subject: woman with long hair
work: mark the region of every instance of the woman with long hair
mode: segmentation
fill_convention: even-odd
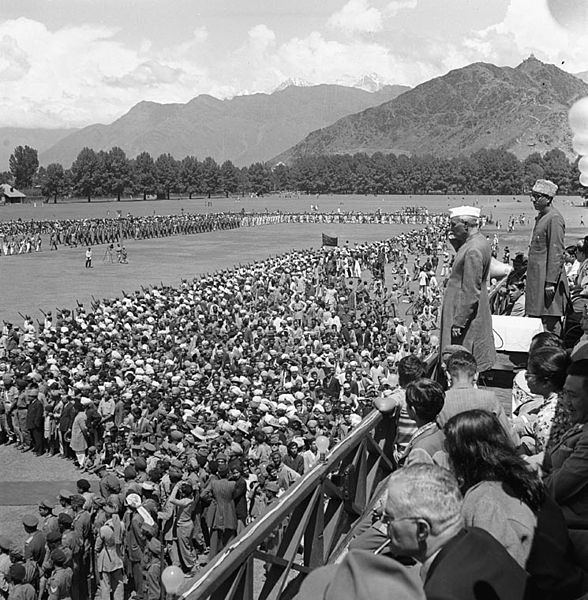
[[[517,452],[497,417],[492,413],[482,410],[472,410],[454,416],[445,425],[445,446],[450,466],[457,478],[464,498],[462,511],[466,526],[484,529],[494,536],[530,575],[527,597],[545,600],[573,600],[588,590],[588,580],[585,573],[578,565],[561,509],[545,491],[539,476]]]
[[[500,422],[494,414],[483,410],[472,410],[454,416],[445,424],[445,447],[448,454],[449,463],[457,478],[464,496],[463,513],[466,525],[479,527],[487,531],[500,541],[519,564],[524,567],[530,552],[537,519],[536,514],[544,500],[544,488],[538,476],[517,453]]]

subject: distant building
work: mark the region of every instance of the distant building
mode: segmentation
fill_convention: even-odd
[[[9,184],[0,184],[0,204],[5,204],[22,203],[27,196]]]

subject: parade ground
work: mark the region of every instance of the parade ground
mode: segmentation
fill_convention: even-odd
[[[85,247],[71,248],[63,246],[51,253],[46,242],[41,253],[0,257],[0,319],[22,324],[21,314],[42,320],[41,310],[54,311],[59,308],[75,308],[78,301],[89,309],[93,298],[109,298],[161,283],[176,286],[184,279],[191,279],[210,272],[256,261],[297,248],[319,247],[322,232],[339,238],[339,245],[386,239],[413,228],[409,225],[279,224],[153,239],[124,241],[128,254],[128,265],[103,261],[105,246],[94,246],[93,269],[84,268]],[[476,203],[486,213],[503,224],[498,233],[494,224],[482,230],[492,238],[497,231],[501,253],[506,245],[510,246],[512,258],[517,250],[525,252],[534,218],[534,212],[528,197],[395,196],[379,197],[349,196],[271,196],[256,199],[187,199],[164,201],[104,202],[9,206],[0,206],[0,220],[22,219],[29,220],[115,217],[118,210],[124,215],[180,214],[182,209],[186,212],[262,212],[266,211],[305,212],[317,205],[319,212],[348,211],[375,212],[395,212],[407,206],[426,206],[433,212],[443,212],[450,206]],[[62,487],[72,487],[81,474],[70,462],[54,457],[35,457],[30,453],[22,454],[13,447],[1,446],[0,451],[0,518],[4,533],[19,540],[24,537],[20,519],[30,505],[30,512],[36,512],[35,501],[46,495],[54,495]],[[580,198],[556,199],[556,204],[567,221],[567,243],[574,243],[586,230],[579,225],[583,214],[588,221],[588,209],[582,207]],[[506,227],[509,216],[522,214],[530,217],[526,226],[507,234]]]

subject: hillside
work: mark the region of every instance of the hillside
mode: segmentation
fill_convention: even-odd
[[[534,152],[544,152],[557,146],[572,157],[571,134],[567,121],[567,110],[575,99],[588,94],[588,84],[550,64],[545,64],[531,57],[515,68],[496,66],[484,63],[476,63],[423,83],[391,101],[343,118],[330,126],[313,132],[288,151],[275,157],[274,161],[290,162],[297,157],[319,154],[334,154],[381,151],[385,153],[428,154],[443,156],[467,155],[482,148],[501,148],[511,151],[521,159]]]
[[[229,159],[240,167],[256,161],[265,161],[295,144],[311,131],[329,125],[342,117],[388,101],[410,88],[403,86],[387,86],[373,93],[350,87],[335,85],[304,86],[289,86],[269,94],[258,94],[238,96],[227,100],[220,100],[208,95],[200,95],[185,104],[160,104],[152,102],[142,102],[133,107],[130,111],[110,125],[91,125],[66,137],[40,155],[41,164],[59,162],[68,168],[84,146],[99,150],[119,146],[131,157],[147,150],[154,158],[163,153],[170,153],[178,159],[193,154],[200,159],[211,156],[220,162]]]
[[[0,171],[6,171],[9,167],[9,157],[17,146],[22,145],[27,145],[38,150],[39,154],[48,149],[65,137],[77,130],[73,129],[43,129],[39,128],[33,129],[22,128],[0,127]]]

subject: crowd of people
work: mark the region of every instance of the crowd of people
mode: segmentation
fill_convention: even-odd
[[[57,577],[74,598],[86,597],[96,580],[103,598],[133,591],[139,599],[158,597],[161,564],[175,564],[189,577],[320,460],[316,439],[324,435],[332,446],[357,425],[379,395],[387,396],[397,387],[404,358],[428,357],[435,351],[441,290],[404,293],[405,273],[417,258],[419,270],[433,269],[431,262],[444,234],[443,226],[429,225],[385,241],[324,250],[300,250],[184,283],[178,288],[159,286],[117,299],[94,302],[92,309],[47,313],[38,330],[29,318],[20,326],[5,324],[0,343],[0,428],[5,444],[14,444],[23,452],[62,454],[81,469],[77,489],[61,491],[59,499],[42,499],[38,516],[25,515],[22,526],[40,543],[38,551],[16,549],[12,540],[1,540],[6,557],[0,563],[0,572],[13,582],[0,581],[2,591],[28,585],[53,600]],[[268,540],[268,551],[275,551],[278,539]],[[96,475],[99,491],[89,491]]]

